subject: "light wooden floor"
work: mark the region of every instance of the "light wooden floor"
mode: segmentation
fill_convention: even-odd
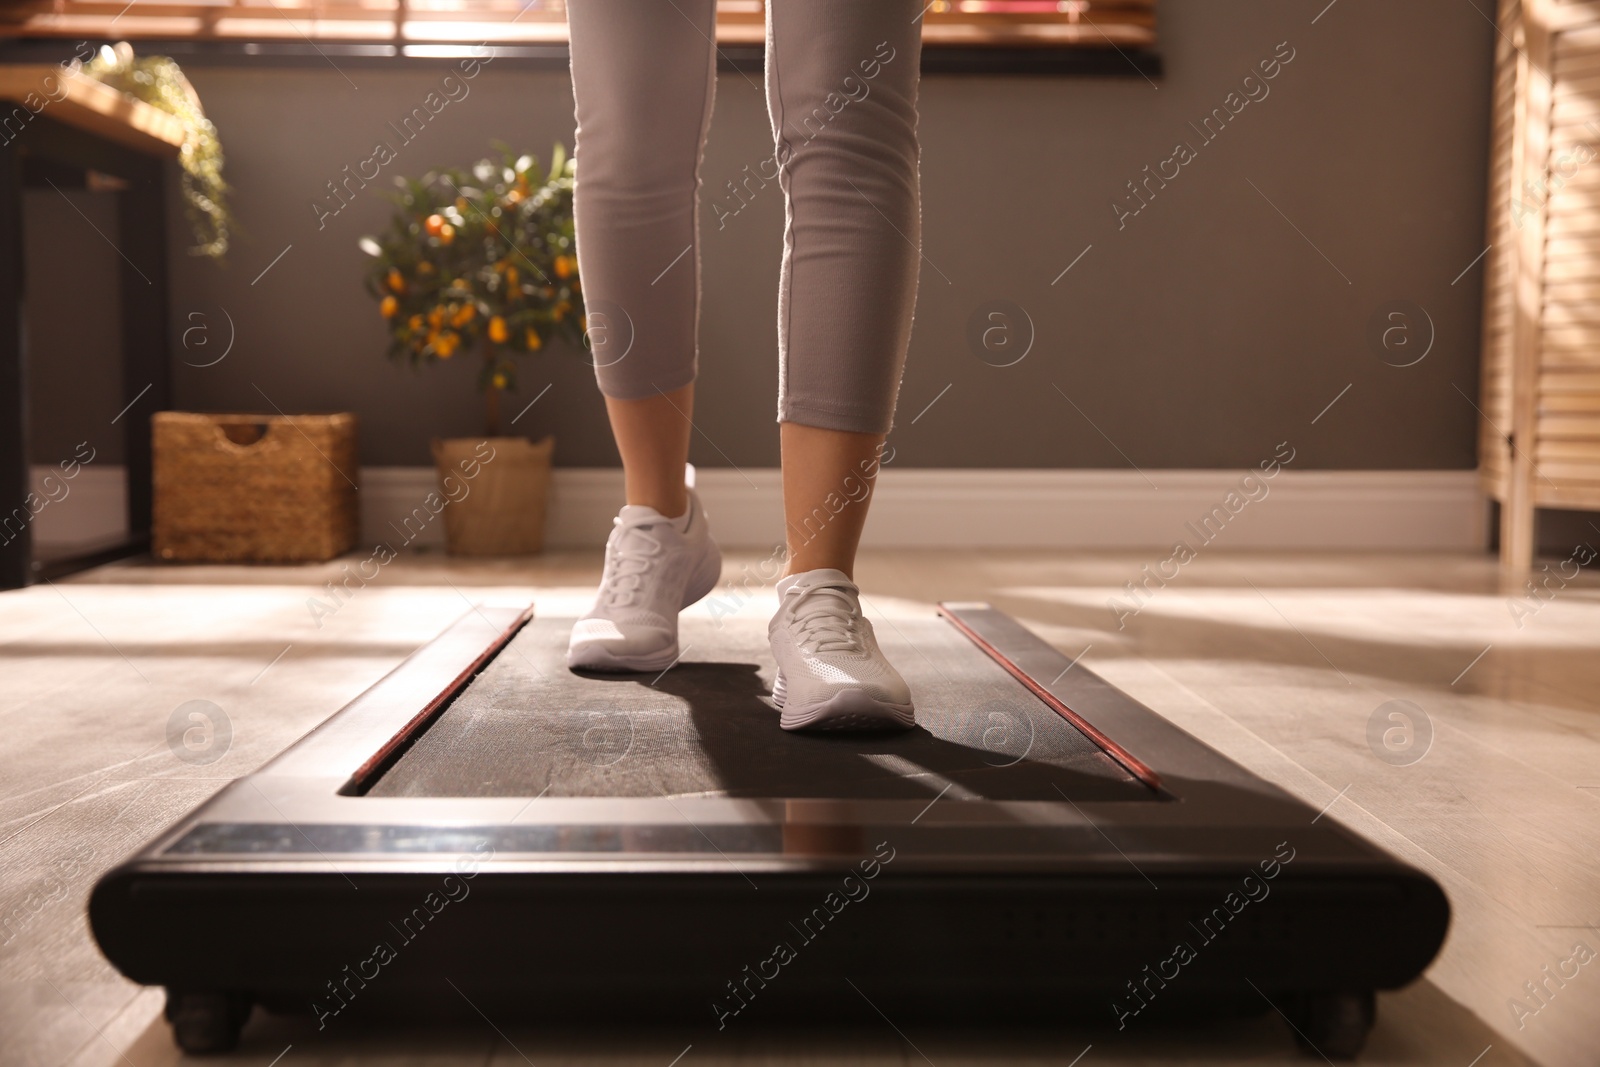
[[[1600,961],[1586,965],[1540,1006],[1522,988],[1582,943],[1600,951],[1600,583],[1586,575],[1518,623],[1486,557],[1210,554],[1192,563],[1121,629],[1107,603],[1153,556],[899,552],[865,556],[857,572],[879,628],[942,599],[988,599],[1192,733],[1439,878],[1455,907],[1450,940],[1422,982],[1380,998],[1380,1021],[1363,1063],[1483,1067],[1600,1064]],[[306,602],[339,567],[272,568],[115,566],[0,598],[0,1064],[156,1066],[179,1059],[159,1018],[160,995],[123,981],[97,953],[83,921],[83,900],[95,876],[230,779],[250,771],[345,703],[477,600],[538,601],[548,614],[576,614],[586,607],[599,571],[593,552],[472,566],[431,555],[398,560],[319,624]],[[681,1067],[702,1063],[1061,1063],[1304,1063],[1280,1018],[1142,1032],[1063,1026],[1051,1032],[946,1033],[931,1028],[788,1032],[630,1031],[623,1020],[605,1034],[420,1028],[397,1035],[346,1028],[332,1035],[257,1013],[237,1063],[294,1064],[627,1063],[666,1067],[692,1042]],[[232,747],[209,766],[176,760],[164,738],[169,714],[193,698],[214,701],[232,720]],[[1402,766],[1368,743],[1368,723],[1381,704],[1414,701],[1433,738],[1422,759]],[[771,593],[754,582],[742,612],[770,614]],[[757,554],[730,555],[725,579],[756,573]],[[1516,998],[1539,1010],[1516,1019]]]

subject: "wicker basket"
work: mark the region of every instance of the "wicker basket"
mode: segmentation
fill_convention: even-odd
[[[447,551],[454,556],[519,556],[542,551],[551,474],[554,438],[548,435],[537,443],[518,437],[433,439],[432,446],[441,493],[450,503],[444,510]]]
[[[359,521],[355,416],[350,413],[294,416],[160,412],[152,416],[154,505],[152,550],[157,559],[177,561],[326,561],[351,549],[357,541]]]

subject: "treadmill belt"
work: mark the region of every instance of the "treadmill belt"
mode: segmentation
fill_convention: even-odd
[[[876,623],[880,646],[912,687],[918,727],[896,734],[807,734],[782,731],[769,694],[774,671],[764,619],[685,616],[680,622],[681,661],[662,674],[578,675],[564,666],[571,618],[536,618],[527,624],[370,788],[371,797],[637,797],[694,796],[878,799],[928,798],[1059,801],[1152,801],[1158,797],[945,621],[935,617]]]

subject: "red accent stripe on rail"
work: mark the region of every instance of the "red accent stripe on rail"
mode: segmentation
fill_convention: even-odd
[[[1109,756],[1151,789],[1162,789],[1161,779],[1155,771],[1101,731],[1085,718],[1074,711],[965,623],[940,605],[938,610],[941,615],[1048,706],[1092,741]]]
[[[360,795],[366,793],[373,782],[387,767],[388,763],[397,750],[411,741],[427,727],[443,708],[512,638],[533,617],[534,605],[530,605],[500,634],[448,685],[355,771],[341,793],[347,795]]]

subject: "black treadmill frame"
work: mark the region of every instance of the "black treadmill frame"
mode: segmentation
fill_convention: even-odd
[[[333,981],[301,957],[348,935],[350,925],[381,900],[405,902],[460,866],[404,828],[427,827],[445,836],[487,828],[585,828],[590,838],[619,826],[693,827],[693,832],[658,834],[671,851],[628,851],[607,845],[557,851],[564,834],[543,835],[535,848],[484,859],[474,891],[490,898],[457,935],[473,942],[474,1003],[504,987],[537,985],[548,1009],[565,1011],[602,990],[667,1004],[660,990],[702,982],[739,956],[736,950],[693,960],[650,952],[651,928],[631,925],[621,910],[648,898],[692,921],[726,923],[747,941],[786,907],[802,911],[860,857],[861,833],[912,825],[932,843],[903,846],[877,889],[901,894],[906,909],[992,907],[1005,910],[1010,948],[970,936],[951,952],[961,967],[934,980],[923,961],[849,957],[880,986],[873,1003],[908,1013],[997,1000],[1024,1012],[1060,1013],[1063,993],[1101,991],[1132,1004],[1138,961],[1171,939],[1172,922],[1209,904],[1273,858],[1275,841],[1294,849],[1272,891],[1299,903],[1256,906],[1251,932],[1207,953],[1182,992],[1214,995],[1246,980],[1268,1002],[1328,991],[1369,992],[1408,983],[1434,958],[1448,926],[1449,904],[1434,880],[1208,747],[986,603],[941,603],[939,613],[1043,701],[1159,794],[1162,802],[802,800],[707,797],[382,797],[362,795],[531,618],[534,609],[476,606],[335,715],[251,775],[230,784],[99,881],[89,903],[92,928],[108,958],[129,978],[179,991],[224,991],[291,1008]],[[1056,828],[1074,833],[1068,852],[940,851],[938,828],[983,826]],[[579,941],[563,941],[562,925],[585,908],[601,909],[630,956],[589,961]],[[228,826],[268,827],[294,846],[282,854],[173,849],[181,841],[228,840]],[[414,955],[432,962],[388,991],[414,990],[428,967],[463,963],[448,934]],[[754,831],[810,823],[820,844],[771,850]],[[562,918],[515,951],[532,900]],[[544,951],[565,973],[534,978],[512,956]],[[360,849],[329,852],[329,826],[359,827]],[[900,935],[880,921],[867,934],[887,945]],[[820,974],[786,982],[797,994],[826,981]],[[1018,921],[1037,923],[1038,934],[1015,936]],[[1049,956],[1071,944],[1071,966]],[[903,936],[894,952],[916,953]]]

